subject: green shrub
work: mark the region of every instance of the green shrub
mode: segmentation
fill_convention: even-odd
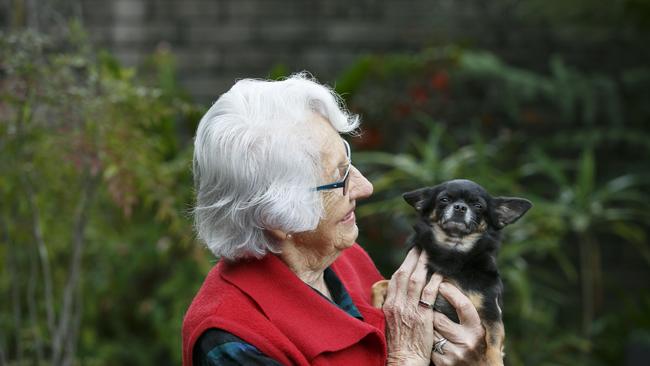
[[[162,51],[153,56],[148,82],[137,77],[136,70],[124,67],[103,51],[97,57],[82,34],[73,27],[65,37],[57,38],[26,32],[0,35],[0,172],[0,241],[1,274],[0,289],[0,352],[3,364],[65,364],[69,362],[85,364],[176,364],[180,357],[180,328],[183,314],[196,289],[186,283],[199,284],[210,263],[195,242],[187,213],[191,203],[191,147],[186,136],[190,136],[202,111],[176,92],[168,69],[171,61],[169,54]]]
[[[633,301],[644,293],[643,285],[628,286],[623,292],[616,280],[633,284],[636,277],[649,275],[650,253],[647,240],[650,218],[650,186],[646,167],[650,162],[650,130],[646,124],[648,113],[644,99],[650,80],[642,67],[610,75],[589,75],[564,64],[558,57],[550,58],[548,75],[510,66],[491,54],[450,47],[427,50],[419,54],[364,57],[340,78],[338,91],[347,93],[351,108],[365,118],[353,158],[374,184],[375,192],[368,203],[359,205],[361,239],[388,276],[404,256],[404,244],[415,212],[400,199],[402,192],[460,177],[477,181],[495,194],[524,196],[532,200],[535,207],[517,224],[507,228],[499,260],[506,288],[504,309],[507,334],[507,360],[510,365],[609,364],[623,359],[627,337],[621,337],[621,328],[648,334],[648,316],[632,318],[618,310],[620,302]],[[645,302],[634,307],[649,310]],[[609,298],[616,291],[621,298]],[[632,260],[622,252],[632,252]]]

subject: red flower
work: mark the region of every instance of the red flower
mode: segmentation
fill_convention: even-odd
[[[423,86],[416,86],[411,89],[409,93],[413,100],[416,105],[421,105],[426,103],[429,99],[429,95],[425,87]]]
[[[431,86],[436,90],[440,92],[444,92],[448,91],[449,87],[449,76],[447,72],[443,70],[437,72],[432,76],[431,81]]]

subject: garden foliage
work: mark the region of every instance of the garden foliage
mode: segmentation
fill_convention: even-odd
[[[122,67],[107,53],[94,53],[82,32],[74,27],[63,38],[57,38],[29,32],[0,35],[0,172],[0,261],[0,364],[17,365],[36,364],[63,365],[78,364],[176,364],[180,357],[180,330],[182,318],[195,290],[205,269],[209,267],[208,256],[194,242],[188,213],[191,203],[191,150],[186,136],[190,136],[200,115],[199,110],[176,92],[177,87],[169,73],[171,56],[163,50],[152,57],[150,71],[138,79],[134,70]]]
[[[439,47],[408,55],[369,56],[361,59],[338,79],[336,86],[363,120],[361,137],[352,139],[354,163],[374,182],[374,197],[359,206],[361,241],[388,277],[402,259],[414,214],[400,195],[409,190],[459,177],[475,180],[494,194],[526,197],[536,205],[524,219],[506,230],[499,261],[506,287],[504,312],[507,331],[507,363],[511,365],[601,365],[622,363],[626,348],[650,344],[650,299],[646,282],[650,261],[648,242],[650,195],[647,167],[650,160],[649,94],[650,70],[647,66],[623,69],[614,74],[582,71],[552,56],[544,73],[511,66],[492,54],[455,47]],[[178,91],[170,52],[161,47],[143,69],[124,68],[108,54],[91,49],[81,32],[73,27],[62,39],[28,32],[0,34],[0,299],[0,364],[105,365],[178,364],[180,358],[180,330],[183,314],[214,259],[195,241],[189,215],[192,203],[191,138],[203,110]]]
[[[347,95],[352,109],[365,117],[360,139],[356,139],[355,162],[374,184],[375,192],[369,203],[360,206],[362,240],[376,257],[383,258],[384,273],[388,276],[405,254],[405,242],[416,213],[400,198],[403,192],[455,178],[468,178],[479,183],[495,194],[527,197],[535,206],[520,222],[507,228],[499,259],[506,288],[505,307],[508,363],[512,365],[614,364],[623,359],[626,347],[650,336],[650,317],[637,315],[649,310],[647,286],[635,278],[648,276],[650,253],[647,238],[650,220],[650,182],[647,167],[650,162],[650,137],[647,91],[650,86],[647,70],[624,70],[614,75],[591,75],[572,68],[557,57],[550,57],[547,73],[538,73],[507,65],[492,54],[445,46],[413,55],[369,56],[358,61],[337,82],[338,90]],[[389,257],[380,255],[387,247],[392,249]]]

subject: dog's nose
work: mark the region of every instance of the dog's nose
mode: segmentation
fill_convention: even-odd
[[[465,204],[459,203],[455,203],[453,207],[454,207],[454,211],[461,212],[466,212],[468,208]]]

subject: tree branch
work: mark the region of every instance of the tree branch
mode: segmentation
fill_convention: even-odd
[[[74,361],[74,357],[76,353],[77,341],[79,333],[81,322],[81,317],[83,308],[82,297],[82,288],[80,287],[77,292],[75,303],[74,320],[73,318],[74,325],[71,330],[71,335],[67,338],[65,355],[62,364],[64,366],[72,366]]]
[[[52,271],[50,265],[48,249],[43,235],[39,209],[36,200],[36,196],[30,178],[24,177],[23,181],[26,188],[29,203],[32,213],[32,229],[33,235],[37,244],[41,266],[44,286],[45,304],[48,330],[51,337],[53,337],[55,332],[55,318],[54,301],[52,281]]]
[[[73,230],[73,254],[70,263],[70,267],[68,279],[65,285],[63,297],[63,305],[60,312],[59,319],[59,324],[53,342],[52,365],[60,365],[64,342],[70,335],[73,327],[71,319],[74,308],[73,303],[80,279],[81,275],[81,267],[85,228],[87,220],[87,211],[89,207],[94,190],[100,178],[90,175],[90,169],[87,169],[80,198],[76,209]]]
[[[22,328],[22,319],[20,295],[19,289],[21,277],[18,273],[16,253],[9,248],[8,255],[8,267],[11,278],[10,282],[11,284],[11,296],[12,300],[15,331],[16,359],[16,364],[21,365],[23,358],[23,347],[20,335],[20,332]],[[13,213],[17,215],[15,207],[14,208]]]
[[[30,259],[30,279],[28,284],[27,295],[28,315],[31,323],[32,335],[34,338],[34,344],[35,350],[34,354],[36,358],[36,364],[39,365],[43,364],[44,360],[44,355],[42,338],[39,334],[39,325],[36,302],[36,285],[38,282],[38,265],[34,253],[29,253]]]

